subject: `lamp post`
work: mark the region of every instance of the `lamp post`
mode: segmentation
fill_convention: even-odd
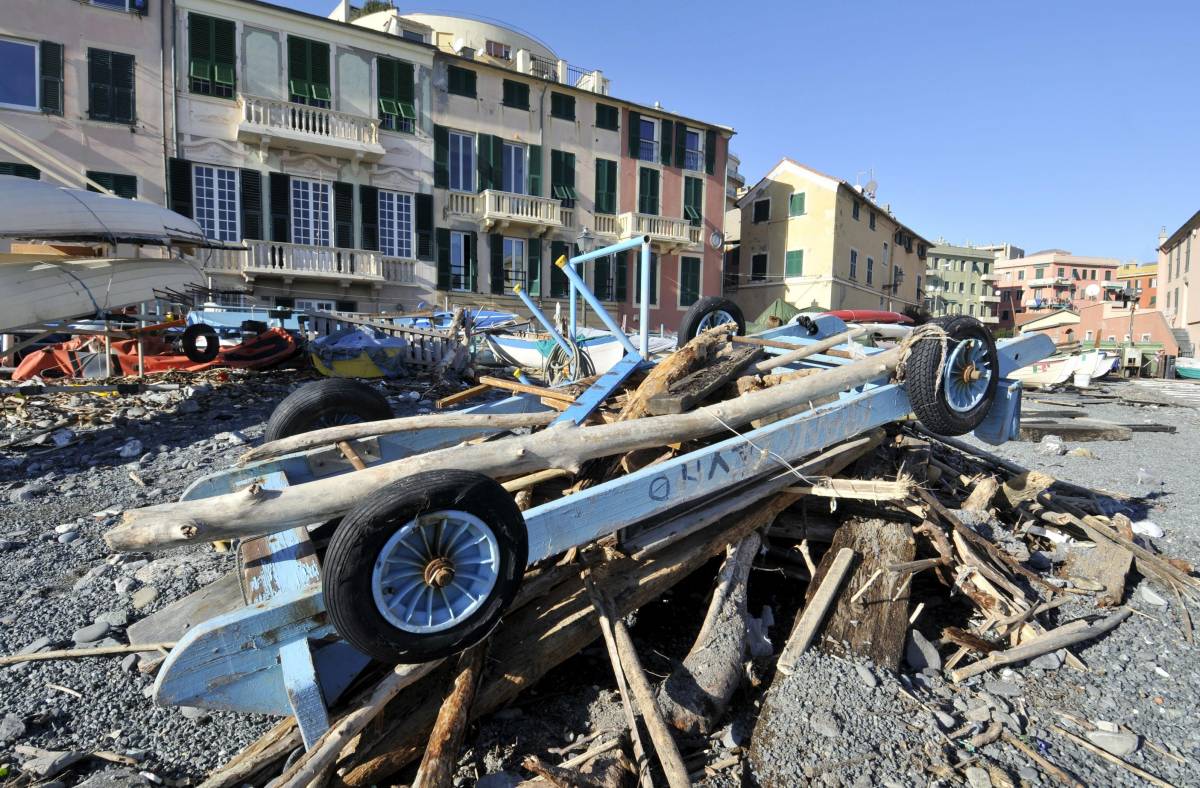
[[[577,295],[575,285],[571,282],[569,288],[569,327],[571,339],[575,340],[577,327]],[[596,240],[587,227],[583,227],[576,239],[576,245],[581,255],[585,255],[592,251]],[[575,264],[571,264],[572,269],[578,273],[580,269]]]

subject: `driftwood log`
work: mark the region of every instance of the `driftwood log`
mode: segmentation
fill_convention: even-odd
[[[1082,642],[1093,639],[1110,631],[1131,615],[1131,608],[1120,608],[1109,616],[1093,623],[1080,619],[1061,626],[1004,651],[996,651],[979,661],[950,673],[953,681],[958,682],[1000,666],[1022,662]]]
[[[585,427],[561,426],[529,435],[514,436],[465,448],[457,446],[279,490],[267,490],[256,484],[237,492],[198,500],[156,505],[124,512],[122,522],[104,535],[109,548],[122,551],[142,551],[265,534],[341,517],[375,489],[422,471],[441,469],[471,470],[495,476],[512,476],[552,468],[577,471],[585,460],[714,435],[829,394],[837,393],[893,372],[908,348],[902,346],[838,368],[686,413]]]
[[[459,656],[456,675],[437,717],[414,783],[414,788],[448,788],[451,784],[458,756],[466,731],[472,704],[487,651],[488,642],[486,638]]]
[[[668,677],[659,690],[658,701],[669,724],[687,734],[709,735],[723,716],[735,691],[741,682],[748,635],[747,579],[762,542],[757,533],[752,533],[728,551],[717,577],[717,584],[705,619],[693,646],[680,665]]]

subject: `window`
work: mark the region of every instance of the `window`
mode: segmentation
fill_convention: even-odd
[[[513,294],[515,285],[525,286],[527,276],[526,239],[504,237],[502,243],[502,254],[504,277],[504,293]]]
[[[764,253],[752,255],[751,281],[766,281],[768,269],[768,255]]]
[[[294,103],[299,103],[328,109],[331,105],[330,56],[329,44],[292,36],[288,36],[288,56],[289,100]]]
[[[98,49],[88,48],[89,74],[89,118],[93,120],[131,124],[135,122],[134,69],[134,56]]]
[[[866,284],[871,285],[873,282],[874,259],[869,256],[866,259]],[[962,287],[961,281],[959,284],[960,292]]]
[[[685,150],[684,157],[684,169],[700,172],[704,172],[705,162],[703,147],[703,135],[700,130],[687,128],[684,137]]]
[[[658,254],[652,252],[650,256],[649,293],[648,303],[651,305],[658,305],[658,269],[659,259]],[[641,296],[641,256],[638,252],[635,256],[637,261],[635,275],[635,302],[640,304]]]
[[[424,34],[418,31],[407,29],[402,29],[401,37],[405,40],[412,41],[421,43],[425,43],[425,38]]]
[[[858,254],[857,250],[851,249],[850,252],[849,279],[857,279],[857,270]]]
[[[503,97],[502,101],[503,105],[514,109],[529,110],[529,84],[507,79],[503,81]]]
[[[236,27],[235,22],[194,13],[188,15],[189,57],[189,90],[193,93],[231,99],[235,97],[236,87]]]
[[[659,215],[659,172],[651,168],[641,167],[639,171],[638,212],[647,215]]]
[[[1109,271],[1105,271],[1104,280],[1107,281],[1111,281],[1112,277],[1112,270],[1107,270]]]
[[[414,227],[413,214],[413,198],[411,194],[384,190],[378,192],[378,214],[379,250],[385,257],[411,259],[415,258],[413,244]]]
[[[638,125],[639,133],[639,144],[637,150],[637,158],[644,161],[658,161],[658,124],[656,120],[640,116]]]
[[[596,158],[596,190],[594,212],[604,214],[615,214],[617,203],[617,161]]]
[[[0,162],[0,175],[29,178],[29,179],[40,180],[40,171],[34,166],[22,163],[18,163]]]
[[[300,311],[318,311],[331,312],[336,310],[336,304],[334,301],[318,299],[295,299],[293,309]],[[277,299],[277,307],[279,299]]]
[[[789,217],[801,216],[805,214],[805,205],[806,195],[803,191],[798,193],[793,193],[789,198]]]
[[[490,40],[487,40],[485,46],[486,54],[490,57],[507,61],[512,59],[512,51],[510,45]]]
[[[146,14],[148,9],[148,0],[89,0],[90,5],[107,8],[120,11],[133,12],[140,14]]]
[[[387,130],[413,134],[416,115],[415,105],[414,69],[412,64],[380,56],[376,62],[380,128]]]
[[[447,91],[451,94],[472,98],[476,98],[476,73],[472,70],[452,65],[447,65]]]
[[[971,282],[970,286],[969,291],[971,295],[975,295],[976,293],[976,284]]]
[[[1184,271],[1186,272],[1190,271],[1190,262],[1191,240],[1191,236],[1189,235],[1186,240],[1186,245],[1184,263]],[[1107,271],[1106,273],[1106,279],[1107,277]]]
[[[593,291],[598,299],[605,301],[617,300],[616,293],[617,273],[616,263],[621,260],[621,270],[624,271],[624,258],[626,253],[622,252],[615,255],[608,255],[594,260],[593,285]]]
[[[474,178],[475,174],[474,151],[474,135],[457,132],[449,132],[448,138],[449,144],[449,188],[456,191],[469,192],[475,192]]]
[[[297,178],[291,178],[292,207],[291,242],[297,244],[320,246],[331,246],[330,219],[330,184]]]
[[[869,215],[869,229],[874,230],[876,229],[876,213],[872,210]]]
[[[860,220],[860,211],[861,207],[859,202],[855,200],[852,203],[852,218],[857,221]]]
[[[10,107],[29,109],[39,109],[39,46],[34,42],[19,41],[7,38],[0,38],[0,73],[3,77],[0,81],[0,105]]]
[[[1034,279],[1040,279],[1044,278],[1046,269],[1043,267],[1036,267],[1034,273]]]
[[[696,257],[686,257],[680,256],[679,285],[679,306],[683,307],[690,306],[699,300],[701,285],[701,259]]]
[[[1019,281],[1023,281],[1025,278],[1025,270],[1023,269],[1018,271],[1018,277],[1017,277]]]
[[[684,218],[688,219],[692,226],[698,227],[702,225],[703,203],[703,179],[685,176],[684,181]]]
[[[615,131],[619,130],[619,108],[601,103],[597,103],[596,108],[596,127],[603,129]]]
[[[770,218],[770,200],[769,199],[755,200],[753,207],[753,216],[752,220],[754,224],[768,222]]]
[[[235,242],[240,240],[239,220],[238,173],[235,169],[196,164],[193,168],[193,217],[205,232],[205,236],[212,240]]]
[[[574,121],[576,116],[575,107],[575,97],[571,95],[555,92],[551,92],[551,116],[557,118]]]
[[[86,174],[89,179],[106,188],[117,196],[128,199],[137,199],[137,176],[95,171],[88,171]],[[88,185],[88,191],[99,191]]]
[[[450,272],[451,276],[450,289],[458,291],[471,291],[470,272],[470,254],[468,250],[469,243],[467,233],[452,230],[449,234],[449,244]]]
[[[503,170],[501,187],[503,191],[518,194],[524,194],[526,190],[526,146],[508,142],[503,142]]]
[[[785,261],[785,275],[791,277],[803,276],[803,250],[790,250],[786,252]]]
[[[575,154],[557,150],[551,150],[551,195],[559,200],[564,208],[573,208],[578,195],[574,189],[575,177]]]
[[[919,274],[916,278],[916,289],[917,297],[920,298],[924,292],[922,289],[922,278]]]

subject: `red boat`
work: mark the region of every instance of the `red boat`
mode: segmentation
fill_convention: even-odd
[[[283,329],[273,328],[246,339],[239,345],[220,350],[211,361],[195,362],[186,355],[175,352],[170,343],[158,337],[150,336],[143,339],[143,367],[146,375],[174,370],[195,372],[217,367],[264,369],[286,360],[298,352],[299,346],[295,338]],[[13,373],[13,381],[24,381],[39,376],[43,379],[84,378],[104,378],[106,371],[102,338],[84,337],[29,353]],[[111,345],[112,376],[132,376],[138,373],[137,339],[114,340]]]
[[[916,322],[910,317],[897,312],[881,310],[836,310],[825,313],[835,316],[848,323],[913,324]]]

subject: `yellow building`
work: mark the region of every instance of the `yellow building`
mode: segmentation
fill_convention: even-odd
[[[740,248],[728,258],[725,291],[751,319],[780,297],[799,308],[818,307],[832,309],[882,309],[898,311],[920,306],[929,240],[912,231],[855,186],[784,158],[738,201],[740,212]]]

